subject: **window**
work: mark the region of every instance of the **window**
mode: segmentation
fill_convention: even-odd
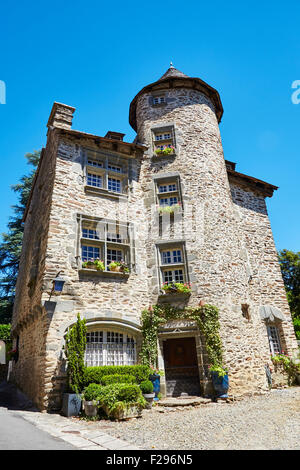
[[[175,195],[174,197],[166,198],[159,198],[159,205],[162,206],[171,206],[177,204],[178,204],[178,199]]]
[[[153,105],[164,104],[165,102],[165,97],[163,96],[156,96],[158,97],[153,97]]]
[[[132,231],[134,227],[129,223],[124,223],[117,221],[110,221],[106,219],[95,219],[78,215],[78,222],[80,226],[78,244],[80,251],[78,254],[79,259],[79,263],[94,262],[97,258],[104,263],[105,271],[109,271],[109,264],[114,261],[123,263],[126,268],[125,273],[132,268],[134,259],[134,252]],[[84,269],[94,269],[93,265],[85,266]]]
[[[172,149],[172,153],[173,153],[176,147],[175,136],[175,134],[173,126],[167,126],[167,127],[156,129],[152,129],[153,141],[153,148],[154,152],[158,150],[163,150],[168,147]]]
[[[82,245],[82,261],[84,262],[89,261],[93,261],[100,258],[100,249],[97,247],[85,245]]]
[[[158,185],[158,192],[161,193],[169,192],[173,192],[177,191],[177,184],[175,183],[169,183],[171,184]]]
[[[114,192],[120,193],[121,191],[121,180],[115,178],[109,177],[108,178],[108,190]]]
[[[184,283],[188,282],[187,267],[184,246],[184,241],[180,244],[176,244],[164,243],[161,246],[157,245],[160,276],[160,284],[165,283],[169,284],[172,283]]]
[[[169,284],[173,282],[176,283],[183,283],[185,282],[184,277],[184,273],[182,269],[173,269],[171,270],[163,270],[163,282]]]
[[[97,188],[102,188],[103,186],[103,181],[102,176],[93,173],[89,173],[88,171],[87,176],[87,184],[90,186],[99,187]]]
[[[281,346],[279,333],[278,328],[274,325],[268,325],[267,328],[269,343],[270,351],[272,355],[280,354],[281,352]]]
[[[85,355],[85,362],[86,366],[119,365],[134,365],[136,362],[136,342],[134,336],[128,334],[115,331],[93,331],[87,333],[86,339],[87,339]]]
[[[181,263],[182,263],[183,258],[181,249],[177,249],[173,250],[168,250],[162,251],[162,264]]]
[[[156,179],[155,180],[156,205],[160,206],[164,206],[162,207],[177,205],[182,205],[181,188],[179,175],[174,177],[164,177]]]
[[[128,162],[120,157],[104,155],[102,153],[89,150],[86,150],[86,179],[87,189],[90,187],[101,189],[101,190],[119,194],[123,194],[127,191],[128,177]]]

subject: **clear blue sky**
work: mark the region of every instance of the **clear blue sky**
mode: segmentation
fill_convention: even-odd
[[[46,142],[46,124],[54,100],[76,107],[72,128],[104,136],[108,129],[126,133],[125,140],[132,141],[135,135],[128,122],[129,102],[143,86],[158,79],[173,61],[175,67],[188,75],[199,77],[219,91],[224,109],[224,115],[220,126],[225,158],[237,162],[237,171],[257,177],[280,187],[271,200],[267,199],[276,247],[300,251],[299,235],[300,229],[299,205],[300,195],[299,172],[299,133],[300,105],[291,104],[292,82],[300,78],[300,55],[299,28],[300,4],[295,2],[249,2],[162,1],[142,2],[60,1],[54,0],[50,2],[2,2],[0,34],[1,45],[0,80],[5,81],[7,93],[5,106],[0,104],[0,232],[4,232],[16,198],[9,186],[30,170],[24,158],[25,153],[41,148]]]

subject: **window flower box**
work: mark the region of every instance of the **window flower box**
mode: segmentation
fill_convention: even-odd
[[[164,148],[156,148],[154,151],[155,155],[158,156],[164,156],[171,155],[175,153],[175,147],[173,146],[166,146],[166,145],[162,147]]]
[[[190,295],[191,293],[191,284],[189,283],[181,283],[174,282],[170,283],[164,283],[161,288],[164,294],[183,294]]]
[[[183,208],[182,207],[180,202],[176,203],[178,204],[174,204],[170,206],[159,206],[158,209],[159,214],[170,213],[168,214],[173,214],[178,211]]]

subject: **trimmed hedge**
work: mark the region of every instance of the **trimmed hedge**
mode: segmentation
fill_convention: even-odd
[[[123,408],[127,408],[130,404],[136,405],[140,408],[144,408],[146,404],[145,400],[142,395],[140,388],[137,384],[113,384],[102,387],[97,399],[99,400],[99,405],[105,407],[110,413],[117,409]]]
[[[104,375],[101,380],[102,385],[107,385],[119,383],[136,384],[136,377],[132,375],[126,374],[113,374],[109,375]]]
[[[129,366],[102,366],[86,367],[85,370],[83,379],[84,387],[92,383],[96,383],[101,384],[102,382],[103,376],[112,375],[131,375],[135,377],[137,383],[139,384],[143,381],[148,380],[151,373],[151,369],[147,366],[143,365],[135,365]]]

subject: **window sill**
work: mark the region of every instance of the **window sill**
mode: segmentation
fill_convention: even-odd
[[[127,199],[128,197],[126,194],[122,193],[117,193],[109,191],[105,189],[87,185],[86,184],[84,188],[86,193],[95,194],[102,196],[108,197],[116,199],[121,199],[119,198]]]
[[[103,271],[94,269],[86,268],[81,268],[77,271],[81,274],[87,275],[104,277],[109,278],[128,278],[130,274],[130,273],[121,272],[115,271]]]
[[[166,154],[159,154],[153,153],[152,158],[156,160],[164,159],[168,158],[172,158],[176,157],[176,152],[172,152],[174,153]]]

